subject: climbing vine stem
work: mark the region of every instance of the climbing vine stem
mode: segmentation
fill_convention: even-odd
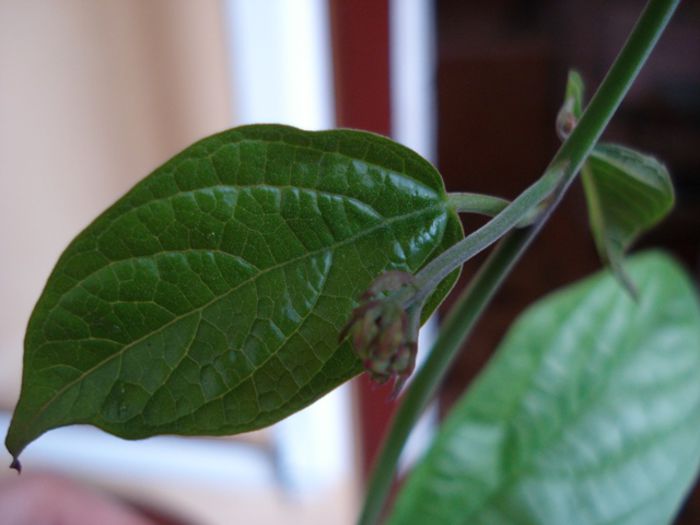
[[[463,345],[481,314],[526,248],[542,227],[581,168],[586,158],[600,137],[666,27],[680,0],[650,0],[646,6],[625,44],[578,123],[557,152],[543,176],[481,228],[443,253],[417,274],[419,293],[426,297],[440,280],[471,257],[500,238],[505,236],[458,299],[456,305],[443,323],[437,340],[425,363],[414,377],[395,416],[388,435],[384,442],[367,489],[367,495],[359,522],[363,525],[377,524],[389,492],[400,453],[411,429],[433,396],[459,349]],[[538,206],[542,209],[533,225],[525,228],[512,229]]]

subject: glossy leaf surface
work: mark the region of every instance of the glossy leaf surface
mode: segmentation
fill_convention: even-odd
[[[673,187],[666,167],[652,157],[619,145],[609,144],[598,144],[583,168],[582,176],[587,202],[592,233],[601,258],[611,267],[621,281],[634,293],[634,284],[626,275],[622,266],[624,254],[637,237],[660,222],[673,209],[674,199]]]
[[[634,302],[606,271],[538,302],[522,315],[507,335],[491,363],[452,411],[427,455],[411,475],[400,494],[390,524],[602,525],[606,524],[655,525],[669,523],[696,474],[700,458],[700,309],[693,285],[677,264],[662,254],[650,253],[630,259],[629,271],[640,287],[640,301]]]
[[[414,271],[463,236],[459,220],[447,202],[441,178],[434,168],[417,154],[382,137],[359,131],[308,132],[284,126],[260,125],[238,128],[204,139],[179,154],[142,181],[90,225],[69,246],[59,260],[32,315],[26,335],[22,393],[5,443],[15,458],[26,444],[47,430],[72,423],[89,423],[122,437],[140,438],[156,434],[230,434],[266,426],[304,407],[362,370],[348,343],[338,344],[338,334],[360,295],[377,275],[391,269]],[[440,285],[425,313],[431,311],[454,283],[455,273]]]

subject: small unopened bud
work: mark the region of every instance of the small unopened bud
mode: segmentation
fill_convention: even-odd
[[[339,335],[341,340],[350,335],[353,348],[374,381],[384,383],[393,378],[396,380],[395,394],[413,370],[416,352],[417,326],[413,327],[404,305],[404,295],[386,292],[396,292],[413,283],[413,276],[409,273],[393,271],[380,276],[363,295],[361,304],[354,310],[350,319]]]
[[[577,122],[577,118],[573,111],[573,101],[567,100],[558,113],[556,120],[556,131],[558,136],[561,140],[565,140],[570,134],[576,126]]]

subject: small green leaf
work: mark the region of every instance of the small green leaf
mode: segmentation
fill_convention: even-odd
[[[652,157],[619,145],[601,143],[596,146],[584,165],[581,175],[588,206],[591,229],[601,259],[610,266],[623,286],[636,298],[635,286],[624,271],[623,262],[625,252],[639,236],[660,222],[672,209],[674,202],[674,192],[670,177],[664,165]],[[575,127],[583,112],[584,85],[581,76],[572,69],[568,76],[564,100],[557,117],[556,127],[560,138],[564,139]]]
[[[606,271],[546,298],[529,309],[512,327],[491,363],[449,415],[430,451],[403,486],[390,524],[602,525],[606,524],[655,525],[670,523],[698,470],[700,459],[700,309],[693,285],[677,264],[662,254],[652,253],[632,258],[628,268],[640,287],[640,302],[633,302]]]
[[[625,253],[637,237],[657,224],[670,212],[674,203],[674,191],[667,169],[654,158],[619,145],[598,144],[583,168],[582,177],[588,206],[591,229],[599,254],[605,263],[609,264],[623,285],[635,296],[635,286],[625,273],[622,265]]]
[[[31,317],[26,334],[22,391],[5,444],[15,458],[28,443],[50,428],[76,423],[89,423],[125,438],[141,438],[157,434],[231,434],[270,425],[309,404],[363,369],[347,342],[338,345],[338,335],[361,294],[378,274],[392,269],[413,272],[463,236],[459,220],[448,204],[440,174],[417,154],[385,138],[365,132],[345,130],[309,132],[275,124],[240,127],[205,139],[184,150],[142,181],[80,233],[61,256]],[[455,272],[440,285],[424,312],[427,316],[448,292],[457,277]]]

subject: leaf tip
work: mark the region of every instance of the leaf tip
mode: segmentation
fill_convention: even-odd
[[[22,466],[18,458],[14,457],[10,465],[10,468],[16,470],[18,474],[21,474],[22,470]]]

